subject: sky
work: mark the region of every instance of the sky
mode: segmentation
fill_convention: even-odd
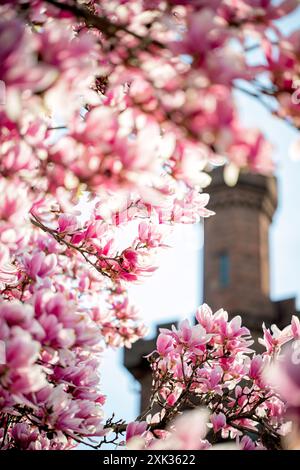
[[[238,93],[236,97],[241,119],[245,125],[260,128],[274,145],[274,157],[277,164],[277,171],[279,204],[270,231],[271,295],[272,301],[296,296],[298,309],[300,309],[300,180],[300,161],[293,161],[289,155],[289,148],[300,136],[292,127],[276,118],[272,118],[265,108],[248,96]],[[173,246],[161,255],[159,270],[142,284],[134,287],[130,292],[131,300],[139,306],[142,318],[150,327],[149,337],[153,337],[156,324],[190,317],[202,300],[202,281],[203,237],[202,225],[178,227],[174,236]],[[115,411],[116,418],[132,420],[139,414],[139,385],[122,365],[122,351],[110,351],[104,354],[102,372],[102,390],[109,398],[105,407],[105,412],[108,417]],[[281,27],[286,33],[298,24],[300,17],[300,13],[286,22],[281,22]]]

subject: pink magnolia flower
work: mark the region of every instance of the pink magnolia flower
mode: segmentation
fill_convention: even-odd
[[[0,378],[0,384],[14,394],[20,395],[37,391],[46,385],[46,378],[42,367],[36,364],[36,361],[39,356],[41,346],[39,342],[35,341],[30,334],[30,333],[15,325],[11,330],[11,336],[5,340],[6,362],[5,366],[7,369],[6,373]]]
[[[13,335],[11,339],[7,342],[6,347],[6,355],[7,365],[12,368],[15,369],[23,368],[33,364],[37,359],[39,354],[40,346],[38,342],[34,341],[29,333],[23,331],[21,328],[15,327],[13,331]]]
[[[255,129],[245,131],[244,129],[234,129],[234,137],[233,141],[227,150],[227,152],[231,162],[235,163],[240,168],[250,168],[252,171],[267,175],[272,173],[274,170],[274,164],[272,160],[272,145],[267,141],[259,130]]]
[[[4,382],[5,386],[10,389],[11,393],[18,395],[23,394],[27,394],[35,392],[47,385],[46,377],[39,365],[34,364],[25,369],[22,368],[10,371]]]
[[[208,343],[212,336],[211,334],[207,334],[205,329],[200,325],[191,326],[189,320],[186,319],[180,322],[178,328],[172,327],[172,335],[175,340],[179,346],[183,346],[187,348],[191,352],[198,354],[202,354],[204,349],[205,344]]]
[[[294,338],[295,339],[300,339],[300,321],[298,317],[294,315],[292,316],[291,327],[292,334]]]
[[[51,390],[46,399],[46,403],[43,405],[52,410],[51,414],[46,414],[47,425],[53,429],[57,429],[68,434],[79,433],[84,436],[88,436],[92,435],[97,436],[102,436],[106,434],[108,430],[104,430],[102,425],[103,413],[102,409],[99,405],[87,400],[74,400],[69,394],[64,391],[64,384],[59,384]]]
[[[169,406],[173,407],[175,404],[178,398],[179,394],[180,393],[170,393],[167,397],[166,402]]]
[[[277,390],[286,402],[292,413],[295,412],[297,416],[300,404],[300,350],[297,344],[295,349],[291,344],[285,349],[284,355],[280,358],[272,363],[264,370],[264,379]]]
[[[264,334],[263,339],[259,337],[259,343],[263,345],[266,349],[266,354],[272,354],[278,352],[279,348],[292,339],[292,331],[290,325],[281,330],[275,325],[271,326],[270,330],[266,328],[265,324],[263,324],[263,330]]]
[[[59,232],[67,232],[71,233],[77,230],[78,228],[78,222],[76,216],[71,214],[61,214],[58,219],[58,222]]]
[[[18,326],[23,328],[29,332],[37,338],[41,330],[40,326],[39,326],[34,318],[34,311],[31,305],[15,300],[10,302],[5,302],[3,300],[0,304],[0,318],[5,322],[8,327]]]
[[[173,165],[172,166],[172,174],[175,178],[180,180],[183,179],[190,187],[198,186],[203,189],[208,186],[212,178],[204,171],[209,159],[209,150],[205,145],[200,143],[194,144],[188,141],[181,141],[176,142],[176,146],[171,157]]]
[[[214,212],[206,208],[209,201],[209,195],[205,193],[200,193],[194,190],[190,190],[183,199],[175,199],[172,213],[171,220],[175,222],[186,223],[195,223],[200,220],[200,217],[209,217],[215,214]]]
[[[260,378],[263,370],[264,364],[262,356],[258,355],[251,360],[249,372],[249,377],[255,380]]]
[[[220,318],[220,329],[221,333],[225,335],[228,339],[239,337],[239,336],[250,335],[250,331],[246,327],[242,326],[242,320],[240,315],[236,316],[231,320],[228,323],[221,320],[222,316],[222,311],[220,317],[216,316],[218,317],[216,319]]]
[[[37,428],[35,429],[31,427],[28,423],[22,422],[24,423],[16,423],[13,427],[11,434],[15,445],[17,449],[24,450],[49,450],[54,448],[54,444],[52,448],[50,440],[46,437],[46,433],[40,434]],[[58,447],[59,449],[59,443],[57,443]]]
[[[157,226],[143,222],[142,221],[139,225],[138,230],[138,240],[142,243],[144,243],[147,247],[151,248],[158,247],[163,247],[167,246],[162,244],[162,241],[164,234]]]
[[[197,310],[196,315],[196,319],[198,322],[200,324],[205,328],[208,333],[211,333],[215,331],[215,326],[216,324],[214,320],[214,316],[212,311],[210,307],[206,304],[204,302],[204,304],[200,306]]]
[[[216,433],[217,432],[224,428],[226,425],[226,417],[222,412],[220,413],[215,413],[211,415],[210,420],[212,424],[214,432]]]
[[[249,346],[254,342],[250,338],[250,333],[248,329],[241,324],[241,317],[239,316],[234,317],[232,320],[228,321],[228,313],[222,309],[219,310],[211,317],[209,310],[205,309],[205,313],[200,312],[198,315],[199,320],[206,322],[211,322],[212,318],[214,322],[213,328],[213,332],[217,335],[215,340],[222,344],[226,341],[226,348],[229,352],[230,350],[236,351],[251,352]]]
[[[0,79],[4,81],[8,87],[15,87],[16,90],[21,90],[32,89],[38,91],[49,85],[54,80],[55,76],[52,69],[37,63],[36,54],[38,53],[39,41],[36,35],[31,35],[20,19],[3,19],[0,24],[0,28],[1,48],[0,52],[1,68]]]
[[[14,284],[17,280],[17,275],[18,271],[16,267],[10,262],[9,252],[8,248],[4,245],[0,243],[0,285],[1,285],[3,289],[5,285]]]
[[[163,356],[167,355],[172,351],[174,350],[174,343],[173,339],[170,335],[160,333],[157,339],[157,350],[159,354]]]
[[[0,178],[0,216],[1,220],[9,222],[14,224],[19,225],[24,222],[24,215],[28,212],[30,205],[30,201],[28,195],[28,191],[24,184],[16,179],[13,181],[7,180],[3,178]]]
[[[135,436],[144,436],[142,435],[146,432],[148,425],[149,424],[145,421],[141,421],[139,422],[134,422],[128,423],[126,430],[126,442],[127,442]]]
[[[55,348],[68,348],[75,345],[80,347],[84,345],[88,349],[99,343],[100,337],[100,332],[97,326],[87,315],[85,316],[75,311],[75,306],[72,302],[68,302],[64,295],[59,293],[55,294],[48,289],[38,290],[33,299],[35,312],[44,332],[43,341],[47,346],[51,346]]]
[[[184,107],[184,111],[187,121],[186,125],[191,131],[200,138],[203,143],[198,152],[204,153],[204,158],[210,160],[211,154],[209,149],[210,141],[213,138],[218,151],[224,153],[225,149],[224,145],[231,141],[230,136],[230,132],[234,124],[234,108],[232,102],[231,89],[224,85],[215,85],[198,90],[194,93],[190,93],[186,95],[186,101]],[[206,133],[210,132],[210,136]]]
[[[167,430],[155,430],[153,434],[149,432],[140,439],[132,439],[128,444],[128,448],[139,450],[145,449],[154,450],[205,450],[211,448],[210,443],[205,438],[208,430],[207,423],[208,413],[202,410],[185,411],[182,416],[176,418],[170,425]],[[189,431],[193,428],[193,432]]]
[[[205,368],[201,369],[197,375],[197,382],[199,382],[201,390],[205,393],[211,391],[215,393],[222,393],[222,386],[221,382],[224,374],[222,367],[218,366],[214,366],[211,368]]]
[[[35,165],[37,164],[36,159],[32,153],[32,150],[28,144],[21,140],[19,141],[19,136],[17,136],[11,131],[9,136],[11,139],[10,141],[6,140],[2,146],[3,156],[2,154],[3,162],[3,166],[7,174],[15,174],[20,171],[25,169],[28,170],[33,170]]]
[[[240,446],[241,450],[247,450],[245,451],[254,450],[264,450],[264,447],[261,445],[255,445],[255,442],[250,438],[251,437],[244,435],[240,441]]]
[[[42,278],[48,276],[54,272],[57,264],[57,258],[55,254],[45,255],[45,252],[38,252],[32,255],[27,254],[23,256],[23,261],[25,270],[29,277],[36,279],[37,277]]]
[[[202,410],[193,410],[195,411],[186,412],[175,420],[173,426],[170,427],[170,432],[172,429],[172,433],[166,443],[167,445],[165,448],[188,450],[194,450],[198,449],[204,450],[210,447],[209,443],[204,439],[208,431],[207,424],[208,414]],[[193,432],[190,432],[192,428]]]
[[[113,267],[118,273],[121,279],[129,281],[138,281],[142,277],[149,275],[155,271],[157,267],[152,265],[151,260],[153,256],[152,254],[141,249],[137,250],[130,248],[126,248],[122,253],[121,259],[119,263],[112,262]],[[105,260],[100,264],[105,268],[106,261]]]
[[[215,49],[223,45],[229,36],[228,32],[222,23],[218,22],[214,13],[211,9],[208,8],[189,15],[187,21],[187,29],[183,39],[172,44],[172,48],[176,53],[185,54],[192,56],[197,66],[201,66],[203,65],[208,54]]]

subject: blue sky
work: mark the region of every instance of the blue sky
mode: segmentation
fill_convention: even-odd
[[[278,164],[277,171],[279,198],[279,203],[270,232],[271,292],[272,299],[276,300],[295,296],[300,310],[300,181],[300,161],[292,161],[288,154],[291,143],[300,137],[291,127],[270,115],[261,105],[248,96],[237,93],[236,97],[242,121],[249,126],[259,127],[274,145],[274,157]],[[150,327],[150,336],[154,334],[155,324],[166,321],[176,320],[190,316],[200,303],[202,295],[202,254],[203,239],[201,226],[187,226],[177,228],[172,247],[161,256],[161,268],[143,284],[131,289],[131,299],[139,305],[142,316]],[[108,351],[103,359],[102,380],[102,389],[109,397],[105,410],[108,416],[114,411],[117,418],[133,420],[138,413],[138,404],[139,386],[122,365],[122,351]],[[286,33],[299,25],[300,13],[281,23],[281,29]]]

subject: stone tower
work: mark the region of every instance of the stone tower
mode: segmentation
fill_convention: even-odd
[[[230,187],[224,184],[222,169],[214,170],[210,192],[211,196],[209,208],[216,212],[216,216],[205,220],[204,229],[205,238],[204,247],[204,300],[214,311],[222,307],[232,315],[242,314],[244,323],[253,329],[261,328],[262,322],[273,322],[275,318],[274,306],[270,299],[269,248],[269,229],[277,204],[277,188],[275,179],[253,174],[241,174],[236,186]]]
[[[275,323],[279,326],[285,326],[290,320],[291,315],[295,312],[295,298],[274,302],[270,298],[269,232],[273,216],[277,206],[277,187],[275,178],[251,174],[241,174],[235,187],[228,187],[224,182],[222,168],[212,171],[212,182],[209,188],[210,198],[209,208],[218,214],[205,220],[204,225],[204,281],[203,300],[215,311],[221,307],[228,311],[231,317],[240,313],[243,320],[243,324],[251,329],[254,337],[260,333],[263,321],[268,325]],[[151,340],[141,340],[134,344],[131,350],[125,350],[124,357],[124,365],[141,384],[141,409],[145,410],[151,387],[151,377],[148,362],[143,357],[155,349],[155,339]]]

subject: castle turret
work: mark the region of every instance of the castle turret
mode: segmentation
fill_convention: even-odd
[[[216,212],[216,216],[205,220],[204,229],[205,236],[204,247],[204,301],[210,305],[214,311],[222,307],[233,315],[242,314],[244,323],[253,328],[261,328],[262,321],[271,322],[276,319],[274,305],[270,299],[269,229],[277,204],[277,188],[275,179],[259,175],[249,174],[241,174],[235,187],[228,187],[224,182],[221,168],[213,171],[213,177],[210,192],[211,197],[209,207]]]

